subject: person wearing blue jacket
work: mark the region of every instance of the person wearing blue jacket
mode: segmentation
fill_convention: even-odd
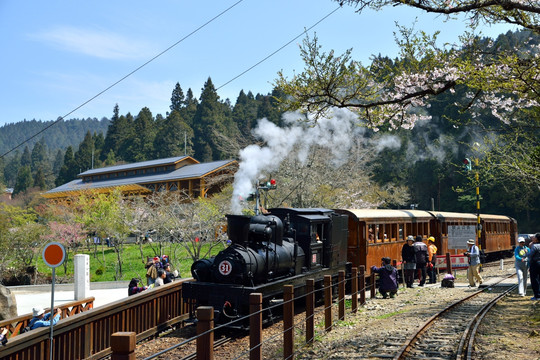
[[[517,275],[518,283],[518,289],[519,295],[524,296],[526,295],[527,285],[528,259],[529,248],[525,244],[525,239],[522,237],[518,237],[518,247],[517,245],[514,252],[515,262],[515,266]]]
[[[397,278],[398,276],[397,269],[391,265],[391,259],[385,256],[382,260],[382,266],[378,268],[375,266],[371,266],[371,271],[379,274],[379,291],[384,299],[388,298],[388,293],[392,299],[397,294],[398,284]]]
[[[41,327],[48,327],[51,325],[50,316],[51,318],[51,313],[44,314],[44,310],[41,308],[33,308],[33,317],[30,322],[28,326],[29,326],[31,330]],[[62,310],[58,307],[52,320],[53,327],[60,319]]]

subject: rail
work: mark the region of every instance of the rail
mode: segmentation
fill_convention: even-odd
[[[183,279],[166,285],[131,296],[125,298],[109,304],[73,315],[59,321],[54,327],[53,359],[99,359],[111,354],[111,335],[118,332],[134,332],[138,341],[154,336],[171,326],[182,322],[188,317],[187,308],[182,299],[182,284],[193,279]],[[0,354],[0,360],[14,360],[49,359],[50,333],[50,328],[40,328],[16,336],[10,339],[8,346],[2,348]]]

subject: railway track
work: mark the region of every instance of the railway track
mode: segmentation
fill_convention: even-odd
[[[516,285],[509,286],[500,283],[510,277],[505,277],[494,284],[473,293],[465,298],[455,302],[433,316],[403,343],[403,339],[400,334],[387,338],[379,349],[377,353],[370,354],[370,358],[391,359],[399,360],[408,359],[472,359],[474,338],[477,328],[484,316],[494,304],[511,291],[515,289]]]

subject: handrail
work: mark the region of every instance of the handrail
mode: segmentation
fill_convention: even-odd
[[[0,328],[7,327],[8,331],[7,335],[8,339],[16,336],[20,334],[21,329],[27,326],[33,317],[33,313],[28,313],[13,318],[7,319],[0,321]],[[93,308],[94,297],[89,297],[81,300],[74,301],[62,304],[56,307],[62,310],[61,319],[86,311]],[[49,312],[51,308],[44,308],[45,313]]]
[[[111,335],[116,332],[130,331],[137,334],[137,341],[156,335],[168,327],[186,320],[188,316],[187,307],[182,300],[182,284],[193,279],[183,279],[128,297],[126,288],[126,298],[86,311],[82,312],[61,320],[54,327],[54,338],[53,353],[54,359],[98,359],[111,354]],[[2,348],[0,354],[2,360],[16,359],[20,360],[41,358],[47,360],[49,348],[49,328],[39,328],[15,337],[9,341],[6,347]]]

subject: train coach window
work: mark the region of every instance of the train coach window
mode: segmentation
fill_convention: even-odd
[[[374,242],[375,240],[375,234],[374,225],[369,225],[368,228],[368,238],[369,242]]]
[[[391,224],[390,227],[390,240],[392,241],[396,241],[397,237],[398,237],[398,233],[397,228],[398,230],[398,225],[396,224]]]
[[[399,229],[398,232],[399,233],[398,236],[398,240],[403,240],[404,238],[404,225],[402,224],[398,224]]]

